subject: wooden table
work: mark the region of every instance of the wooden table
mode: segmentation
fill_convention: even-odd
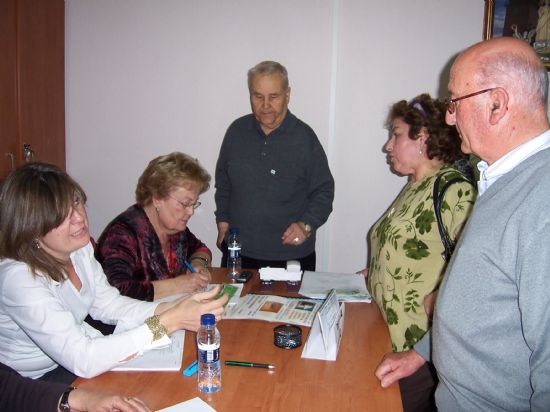
[[[222,389],[218,394],[202,394],[197,390],[196,377],[185,377],[179,372],[108,372],[92,379],[77,378],[74,386],[124,394],[141,398],[153,409],[160,409],[198,396],[218,411],[349,411],[353,410],[370,411],[402,411],[401,401],[398,384],[383,390],[373,372],[384,354],[391,350],[388,330],[375,303],[346,303],[344,332],[336,362],[307,359],[301,359],[302,347],[288,351],[273,345],[273,328],[279,324],[270,322],[251,320],[223,320],[218,325],[221,335]],[[195,333],[186,332],[183,359],[183,368],[196,359]],[[237,360],[275,364],[275,370],[228,366],[222,364],[224,360]],[[245,286],[243,294],[248,292],[261,293],[258,274],[254,273],[253,277]],[[228,282],[225,269],[212,269],[214,283]],[[274,282],[273,290],[262,293],[288,295],[285,283]],[[302,327],[304,344],[310,329]]]

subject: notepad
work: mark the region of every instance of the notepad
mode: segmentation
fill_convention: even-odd
[[[171,342],[169,346],[157,349],[152,349],[142,354],[128,362],[113,369],[113,371],[179,371],[181,367],[183,354],[185,332],[181,330],[174,332],[171,336]]]

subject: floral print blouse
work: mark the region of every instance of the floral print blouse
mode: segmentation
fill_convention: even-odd
[[[429,319],[425,312],[423,304],[424,297],[436,289],[440,284],[446,265],[442,255],[444,249],[437,225],[432,197],[434,181],[437,175],[444,174],[443,180],[459,176],[459,172],[448,166],[444,166],[436,172],[415,183],[409,182],[404,188],[385,214],[373,226],[369,235],[371,255],[368,276],[368,284],[370,292],[380,308],[383,316],[388,325],[394,353],[411,349],[414,345],[429,329]],[[441,208],[442,220],[452,240],[457,239],[473,206],[477,192],[473,186],[465,181],[448,186]]]

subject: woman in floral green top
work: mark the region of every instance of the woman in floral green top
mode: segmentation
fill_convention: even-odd
[[[434,210],[433,193],[434,182],[437,176],[444,175],[442,179],[447,180],[462,174],[450,165],[464,155],[460,150],[460,140],[456,129],[445,124],[445,104],[434,100],[427,94],[422,94],[410,102],[400,101],[392,106],[387,121],[390,136],[384,148],[393,172],[409,177],[409,181],[391,206],[372,228],[369,235],[370,247],[370,266],[362,272],[368,276],[368,287],[389,327],[394,353],[411,349],[430,327],[430,304],[425,302],[425,298],[435,293],[444,273],[445,261],[442,255],[444,249],[438,228]],[[441,209],[442,220],[451,238],[457,239],[474,203],[476,192],[471,184],[465,181],[450,185],[445,194]],[[405,411],[436,410],[433,395],[436,384],[435,375],[427,367],[416,374],[399,382]]]

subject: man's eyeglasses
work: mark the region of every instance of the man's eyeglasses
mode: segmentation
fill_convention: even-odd
[[[492,88],[490,88],[481,90],[476,92],[452,99],[446,99],[445,101],[445,105],[446,103],[448,113],[452,115],[456,110],[456,102],[465,99],[479,95],[487,92],[496,89],[496,87]]]
[[[201,206],[201,202],[198,201],[192,204],[188,203],[187,204],[180,201],[172,196],[168,195],[168,197],[174,200],[184,209],[191,208],[194,210]]]

